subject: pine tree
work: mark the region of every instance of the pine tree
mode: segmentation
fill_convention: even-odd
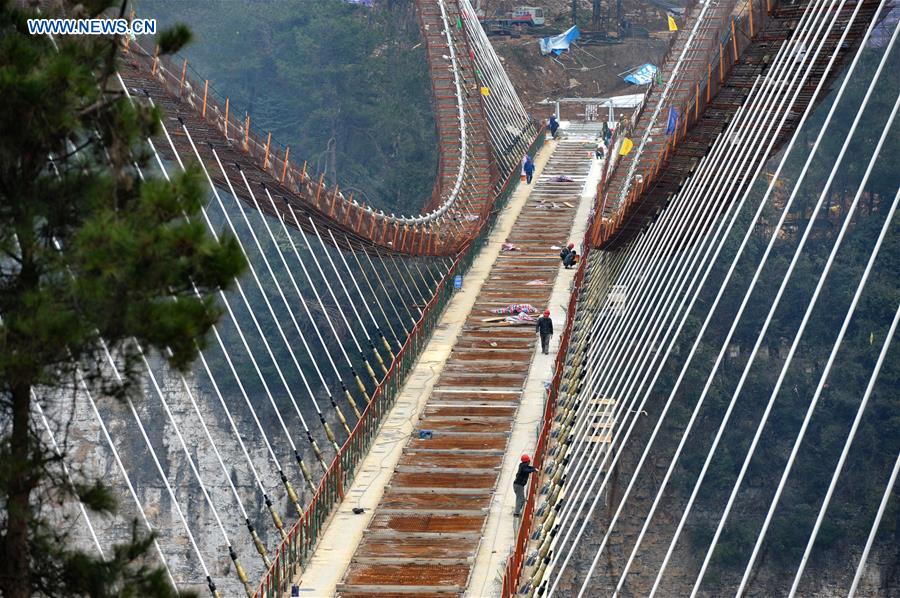
[[[107,513],[116,508],[110,490],[88,473],[75,469],[76,483],[68,484],[61,471],[61,459],[50,449],[34,414],[34,401],[39,401],[48,415],[60,418],[60,402],[71,399],[78,373],[97,391],[122,397],[139,389],[140,369],[136,343],[163,356],[173,367],[184,369],[191,363],[211,326],[221,315],[213,293],[228,286],[245,266],[235,239],[226,236],[215,242],[198,218],[184,219],[197,214],[209,191],[194,168],[168,182],[154,175],[145,140],[157,132],[159,111],[131,104],[121,91],[114,73],[122,39],[99,36],[29,36],[26,18],[57,16],[90,18],[124,12],[125,4],[113,6],[113,0],[63,1],[53,4],[53,13],[40,14],[18,2],[0,1],[0,357],[0,594],[12,598],[41,594],[50,596],[171,595],[177,593],[147,552],[153,538],[135,530],[130,542],[106,550],[107,560],[78,550],[66,531],[47,518],[46,511],[80,499],[91,511]],[[163,53],[176,51],[191,35],[181,26],[162,32],[157,40]],[[117,384],[103,363],[102,338],[121,361],[126,381]],[[135,166],[140,166],[147,179],[141,180]]]

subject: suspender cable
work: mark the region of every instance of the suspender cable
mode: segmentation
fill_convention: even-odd
[[[782,277],[781,282],[762,328],[758,333],[756,342],[726,409],[712,444],[708,452],[689,499],[668,549],[660,569],[657,574],[657,579],[660,580],[690,512],[698,494],[706,473],[720,442],[722,436],[727,426],[736,403],[760,345],[770,324],[775,311],[778,306],[796,265],[799,260],[815,221],[825,196],[837,171],[837,165],[842,161],[846,146],[845,145],[840,154],[819,198],[791,260],[786,272]],[[757,267],[752,280],[736,315],[733,319],[731,327],[717,358],[698,403],[702,404],[712,377],[724,354],[730,341],[731,336],[741,318],[763,268],[778,236],[777,234],[772,234],[760,263]],[[800,186],[816,153],[820,143],[842,96],[849,77],[848,75],[832,105],[824,125],[821,129],[794,186],[792,193],[787,203],[788,208],[792,205]],[[667,475],[661,486],[650,512],[651,517],[655,512],[655,508],[661,498],[662,493],[665,489],[669,479]],[[633,561],[640,543],[649,524],[649,516],[628,561]],[[758,429],[758,434],[761,432],[773,403],[777,389],[772,397]],[[742,468],[741,474],[739,474],[737,487],[742,479],[746,469]],[[858,118],[852,127],[847,139],[852,135],[858,122]],[[836,57],[836,50],[826,71],[827,73]],[[857,116],[860,117],[865,107],[865,100]],[[709,557],[712,548],[705,558],[705,564],[709,562]],[[833,251],[836,251],[840,244],[841,236]],[[843,37],[838,43],[836,48],[840,48],[843,41]],[[824,276],[828,274],[826,270],[819,282],[824,282]],[[719,531],[725,521],[719,520]],[[751,453],[755,446],[756,439],[751,445]],[[849,32],[849,27],[844,29],[844,36]],[[781,216],[782,221],[786,216],[787,209]],[[677,451],[676,456],[673,460],[673,466],[679,454]],[[623,582],[624,575],[620,579],[619,588]],[[776,231],[780,229],[781,221],[779,221]],[[698,585],[694,585],[694,593],[696,593]],[[857,5],[856,9],[857,13],[861,6]],[[700,570],[705,573],[705,566]],[[717,533],[713,543],[718,539]],[[814,294],[813,305],[816,298]],[[850,224],[846,220],[845,225]]]
[[[418,321],[412,314],[407,303],[402,298],[402,291],[394,279],[390,270],[387,266],[385,261],[380,254],[375,254],[379,259],[383,270],[387,275],[396,293],[410,320],[413,329]],[[364,252],[367,257],[371,264],[371,259],[368,253]],[[391,302],[393,303],[392,295],[388,292],[388,297],[391,298]],[[380,275],[378,280],[381,280]],[[413,299],[413,305],[415,303]]]
[[[422,295],[420,290],[416,285],[414,280],[412,280],[412,288],[415,288],[416,292],[419,296],[418,301],[421,301],[423,307],[420,307],[415,296],[410,287],[407,278],[412,279],[408,269],[405,277],[397,265],[397,261],[392,254],[388,254],[389,260],[394,267],[400,279],[407,291],[414,305],[419,313],[420,318],[423,314],[423,308],[425,303],[427,303]]]
[[[83,389],[107,444],[111,451],[118,468],[122,474],[130,495],[134,501],[141,518],[149,533],[154,534],[154,529],[148,518],[115,445],[112,441],[107,428],[97,408],[90,390],[83,376],[80,367],[76,367],[75,373],[77,382]],[[178,586],[172,574],[167,561],[157,539],[153,537],[152,542],[172,587],[177,591]],[[31,394],[35,402],[35,406],[52,442],[55,452],[62,457],[54,436],[35,393],[32,388]],[[79,507],[87,523],[94,542],[101,557],[105,558],[94,529],[89,519],[84,505],[79,500]],[[70,473],[65,463],[61,461],[65,474],[74,487]],[[209,576],[207,578],[211,591],[216,597],[215,586]],[[56,175],[60,175],[59,171],[51,156],[51,165]],[[59,242],[53,238],[53,243],[58,252],[61,248]],[[56,44],[51,34],[50,39],[56,49]],[[115,376],[120,380],[118,373],[114,368]]]
[[[398,351],[402,345],[390,319],[384,309],[381,301],[366,272],[351,245],[350,250],[371,294],[375,301],[397,345]],[[394,352],[387,346],[392,360],[394,359]],[[397,314],[398,320],[402,322],[398,313]],[[345,235],[345,239],[349,240]]]
[[[220,169],[228,184],[229,189],[245,223],[249,230],[254,243],[262,258],[268,273],[274,284],[287,312],[316,371],[319,375],[326,392],[330,398],[330,391],[322,378],[315,359],[306,342],[305,337],[291,307],[251,224],[242,203],[238,198],[227,174],[216,151],[212,149],[213,154]],[[327,437],[332,444],[335,454],[339,451],[335,435],[325,418],[293,349],[291,344],[287,339],[279,322],[272,311],[272,315],[284,343],[305,387]],[[281,259],[285,260],[273,236],[267,220],[240,166],[236,163],[236,167],[246,187],[257,212],[262,218],[266,230]],[[327,466],[322,458],[320,458],[320,463],[326,472]],[[302,419],[299,407],[294,401],[294,407]],[[264,289],[260,287],[261,293],[265,294]]]
[[[325,284],[329,294],[334,302],[338,312],[348,331],[367,372],[377,388],[379,382],[370,364],[361,347],[349,321],[346,316],[323,270],[303,229],[298,227],[302,237],[309,251],[313,261]],[[329,260],[331,259],[326,250],[325,252]]]
[[[232,362],[226,346],[218,331],[217,325],[213,324],[212,329],[237,384],[243,398],[261,435],[287,494],[299,515],[303,517],[303,511],[299,504],[297,494],[281,467],[279,460],[270,443],[268,437],[244,388],[243,383]],[[231,426],[259,485],[265,502],[276,527],[282,537],[286,537],[281,519],[267,494],[234,423],[230,413],[220,392],[214,376],[208,364],[202,351],[197,352],[212,383],[218,398],[228,417]],[[168,172],[152,139],[148,138],[147,141],[153,152],[161,172],[166,179],[170,180]],[[130,93],[121,76],[117,73],[120,84],[131,102],[134,103]],[[199,298],[201,296],[196,286],[192,284],[195,295]],[[183,170],[184,166],[176,151],[175,156]],[[235,325],[239,327],[236,320]]]
[[[893,320],[884,342],[874,369],[869,381],[841,454],[821,507],[793,582],[789,596],[792,597],[796,595],[797,589],[826,512],[830,504],[833,493],[859,426],[863,414],[867,405],[886,356],[900,320],[900,306],[895,311]],[[867,544],[867,549],[871,547]]]
[[[177,436],[189,465],[200,487],[202,493],[211,511],[226,545],[231,559],[235,566],[236,574],[242,583],[249,598],[253,598],[253,591],[249,584],[249,580],[241,564],[220,518],[214,502],[208,492],[199,470],[191,456],[190,451],[182,435],[179,427],[171,411],[160,386],[140,344],[134,341],[134,345],[141,357],[152,385]],[[231,480],[226,471],[226,477]]]
[[[276,247],[278,255],[287,274],[317,334],[318,330],[307,307],[303,296],[283,253],[278,245],[267,218],[250,187],[249,183],[242,170],[238,167],[255,207],[267,231],[272,244]],[[285,305],[297,331],[306,352],[316,372],[332,406],[337,416],[349,437],[350,430],[345,417],[342,411],[336,402],[327,383],[318,365],[317,358],[313,354],[307,342],[304,334],[291,309],[285,300]],[[336,454],[339,450],[335,436],[323,415],[314,396],[309,393],[327,436],[332,443]],[[320,336],[323,348],[329,360],[334,365],[327,347]],[[274,208],[274,202],[264,184],[263,188]],[[347,389],[338,375],[339,380],[343,388]],[[278,219],[284,227],[284,223],[279,215]],[[286,235],[290,238],[288,231],[284,229]],[[285,299],[283,293],[281,299]],[[276,214],[280,213],[275,209]],[[295,364],[299,367],[295,359]]]
[[[144,441],[149,450],[151,457],[181,522],[188,536],[189,541],[198,559],[206,577],[207,585],[214,598],[220,598],[219,594],[213,581],[202,554],[191,531],[173,490],[163,469],[131,398],[126,396],[126,403],[138,427]],[[105,356],[118,383],[122,384],[122,378],[118,371],[118,367],[104,340],[100,338],[100,344]],[[96,409],[91,399],[92,407],[93,405],[98,419],[102,419]]]
[[[236,438],[243,454],[249,466],[254,479],[262,494],[267,509],[280,536],[284,539],[286,535],[283,526],[283,522],[267,492],[265,487],[261,480],[256,467],[251,458],[231,413],[202,351],[198,350],[198,354],[212,385],[219,402],[225,413],[232,431]],[[240,380],[237,381],[240,386],[246,402],[250,408],[254,420],[263,436],[264,441],[275,464],[282,481],[286,481],[277,458],[272,450],[264,431],[249,400],[244,392]],[[289,496],[294,493],[291,486]],[[218,339],[218,330],[214,331]]]
[[[429,283],[421,269],[418,263],[415,260],[412,262],[414,267],[418,273],[428,292],[429,297],[434,295],[434,291],[432,287],[432,283],[436,284],[436,282],[432,276],[432,281],[433,282]],[[431,299],[428,299],[427,303]]]
[[[289,352],[293,355],[290,344],[286,337],[253,265],[251,261],[213,181],[205,165],[202,160],[190,134],[182,121],[181,126],[207,178],[217,202],[230,229],[248,262],[249,270],[260,292],[268,311],[280,334],[283,341]],[[290,386],[286,380],[277,359],[266,338],[247,299],[240,282],[236,280],[236,286],[247,307],[248,311],[256,326],[260,337],[273,364],[277,374],[301,422],[308,442],[323,470],[327,472],[327,465],[317,443],[311,433]],[[229,179],[223,168],[214,149],[210,148],[224,176],[230,191],[237,201],[237,197]],[[298,456],[305,477],[313,492],[317,491],[312,477]],[[211,232],[217,238],[214,228],[206,210],[202,207],[204,218]],[[310,394],[312,394],[301,369],[301,378]],[[251,227],[251,234],[255,237]]]
[[[816,305],[820,294],[838,251],[849,228],[851,220],[856,211],[860,197],[871,173],[896,114],[897,108],[900,103],[899,97],[893,111],[884,129],[882,136],[877,145],[847,214],[821,274],[794,339],[758,426],[739,474],[736,480],[722,516],[720,520],[694,587],[695,594],[709,563],[711,553],[713,552],[726,522],[757,445],[770,413],[784,380],[807,324]],[[865,110],[869,96],[867,95],[858,111],[850,132],[830,174],[803,237],[801,241],[802,246],[812,228],[812,224],[830,187],[839,164],[841,163],[849,141],[852,136],[859,118]],[[796,262],[792,261],[787,274],[784,279],[775,302],[770,310],[765,326],[759,337],[760,341],[765,332],[789,277]],[[876,245],[870,263],[872,262],[880,247],[881,240],[889,225],[893,211],[896,207],[896,200],[882,230],[882,235]],[[822,127],[822,132],[827,129],[831,116],[841,97],[839,92],[832,106],[832,110]],[[845,83],[849,80],[853,73],[860,54],[858,53],[845,78]],[[744,373],[744,377],[756,353],[754,349]],[[874,87],[874,82],[878,80],[881,72],[877,72],[872,79],[873,84],[869,91]],[[871,32],[877,20],[877,12],[868,31]],[[814,396],[809,413],[813,410],[818,399]],[[798,436],[797,447],[802,439],[805,425]],[[868,273],[868,269],[862,281],[863,285]],[[864,48],[866,39],[859,47]],[[845,28],[845,34],[850,28]],[[811,153],[807,165],[811,160]]]
[[[366,328],[353,299],[344,283],[343,278],[339,273],[327,247],[324,242],[312,218],[309,218],[310,223],[323,251],[327,258],[332,271],[335,275],[360,326],[381,368],[384,375],[387,375],[387,369],[378,349],[367,332]],[[334,245],[335,249],[340,256],[345,266],[352,277],[352,272],[350,272],[345,259],[337,245]],[[376,387],[378,382],[373,372],[370,372],[376,382]],[[372,319],[379,333],[380,333],[376,322]],[[362,303],[366,303],[365,299],[361,297]],[[364,360],[365,358],[360,349],[361,356]]]
[[[267,508],[279,533],[282,537],[286,536],[281,518],[278,514],[260,478],[256,467],[249,455],[244,442],[236,426],[230,411],[222,396],[217,382],[207,363],[199,344],[195,343],[197,351],[216,394],[229,422],[232,431],[250,468],[255,481],[259,488]],[[270,566],[269,556],[248,516],[238,493],[208,429],[190,388],[183,374],[178,373],[209,441],[213,449],[236,500],[240,507],[253,542],[263,560],[266,567]],[[155,148],[151,145],[165,180],[170,181],[170,177]],[[191,282],[196,297],[201,298],[198,288]],[[143,174],[139,166],[135,163],[139,176],[143,180]]]
[[[265,429],[261,423],[252,402],[236,369],[229,353],[216,325],[213,325],[212,329],[219,345],[222,349],[227,364],[238,386],[241,395],[262,438],[270,457],[272,460],[289,499],[293,505],[299,517],[303,518],[303,511],[296,491],[284,472],[279,459],[270,442]],[[277,529],[281,535],[285,536],[281,519],[271,505],[271,501],[264,495],[265,500]],[[203,353],[199,353],[201,360],[208,375],[213,382],[214,387],[221,404],[226,405]],[[290,435],[284,430],[290,443]],[[292,446],[293,450],[296,456],[296,447]],[[229,314],[233,314],[229,309]],[[242,336],[242,331],[238,334]],[[232,421],[232,427],[235,427]]]
[[[376,331],[379,336],[383,346],[388,353],[390,361],[393,362],[395,356],[383,332],[357,282],[343,251],[338,250],[338,254],[346,270],[350,276],[351,280],[364,307],[369,316]],[[333,246],[337,248],[337,242],[330,228],[328,232]],[[384,364],[376,350],[376,356],[384,369]],[[373,298],[376,299],[373,292]],[[354,304],[351,299],[351,305]]]
[[[360,392],[367,404],[369,399],[367,390],[351,361],[340,337],[334,325],[318,290],[306,266],[305,262],[300,256],[292,240],[291,240],[297,259],[312,290],[319,306],[338,346],[348,366]],[[346,391],[345,395],[349,402],[358,420],[362,415],[355,401],[350,393]],[[300,224],[296,214],[290,204],[286,204],[298,229],[300,228]]]
[[[155,531],[148,518],[120,456],[119,452],[112,440],[107,427],[97,407],[90,390],[79,367],[76,372],[77,383],[81,386],[86,396],[106,442],[112,453],[118,468],[121,473],[142,520],[148,531],[153,535]],[[156,537],[153,537],[153,544],[173,588],[177,590],[178,586],[171,572],[164,554]],[[210,589],[214,596],[218,596],[214,584]],[[180,519],[187,530],[187,525],[183,517]],[[213,582],[207,572],[208,584]]]
[[[763,541],[765,537],[776,507],[792,467],[810,420],[823,390],[829,373],[834,362],[859,301],[884,238],[892,223],[892,218],[896,211],[900,191],[895,196],[892,206],[854,295],[851,303],[819,381],[784,470],[762,527],[758,536],[751,556],[742,578],[738,593],[742,593],[745,589]],[[805,552],[804,559],[809,556]]]
[[[410,331],[407,327],[402,316],[397,308],[393,298],[393,294],[389,292],[385,284],[381,275],[368,253],[363,251],[363,253],[382,290],[396,317],[398,322],[404,333],[404,340],[409,337]],[[352,252],[355,258],[360,265],[361,270],[363,268],[361,261],[353,250]],[[399,350],[403,343],[397,338]],[[412,317],[407,308],[407,314],[412,321]]]
[[[724,240],[727,236],[728,232],[726,232],[726,237],[723,237],[723,240],[720,244],[713,259],[707,269],[702,282],[695,292],[694,296],[691,301],[691,305],[682,320],[682,322],[679,326],[679,333],[687,319],[687,315],[695,302],[699,294],[700,290],[705,282],[719,253],[721,250],[724,243]],[[674,395],[674,391],[670,396],[664,408],[656,427],[650,440],[651,444],[662,423],[662,418],[664,418],[666,412],[671,404],[672,398]],[[662,368],[658,368],[653,380],[650,386],[646,392],[642,405],[646,402],[652,388],[658,378]],[[760,205],[754,218],[754,222],[758,219],[760,214],[762,210],[765,205],[765,200]],[[784,114],[781,119],[778,129],[779,130],[784,123],[787,117],[787,114]],[[694,344],[693,352],[694,350],[695,352],[697,344],[701,341],[699,340],[702,336],[702,329],[700,333],[697,340]],[[743,195],[741,202],[742,205],[749,194],[749,188]],[[757,173],[752,176],[756,176],[762,167],[762,162],[760,162],[756,169]],[[672,343],[666,353],[666,359],[671,351]],[[807,110],[801,123],[805,121],[806,116],[809,114],[809,110]],[[734,219],[733,219],[731,225],[730,223],[728,230],[729,232],[734,223]],[[779,51],[779,57],[784,55],[783,49]],[[618,455],[613,461],[613,465],[618,461]],[[780,169],[783,165],[783,161],[782,164],[779,168],[778,173],[776,173],[776,179],[779,172],[780,174]],[[684,368],[681,374],[679,380],[684,376]],[[756,152],[758,153],[761,147],[758,144]],[[749,169],[746,175],[745,174],[745,178],[750,175]],[[563,565],[563,568],[568,561],[568,556]],[[558,576],[554,584],[558,582],[559,578]],[[795,98],[798,92],[796,90],[794,96]],[[775,71],[777,72],[780,69],[776,67]],[[734,218],[735,218],[738,216],[736,211]],[[776,66],[780,62],[776,60]],[[745,237],[744,244],[746,244],[746,235]],[[774,141],[770,143],[770,147],[774,142]],[[646,449],[645,454],[642,459],[646,456]],[[757,100],[753,100],[754,104]],[[748,231],[747,235],[751,234]],[[596,499],[593,503],[596,504]],[[685,368],[688,367],[686,363]],[[604,486],[606,482],[604,479]],[[582,529],[583,531],[584,526],[583,524]],[[782,100],[782,104],[785,102]],[[754,154],[754,160],[756,155]],[[579,532],[579,538],[581,532]],[[649,448],[648,444],[647,451]],[[642,407],[639,407],[640,410]],[[770,189],[771,192],[771,186]],[[629,433],[630,436],[630,430]]]
[[[284,263],[290,279],[300,299],[301,304],[323,349],[348,403],[356,410],[355,403],[337,367],[329,349],[324,339],[294,276],[292,270],[285,261]],[[264,187],[268,200],[275,213],[279,215],[278,219],[282,229],[291,246],[294,255],[299,263],[304,264],[291,234],[288,230],[285,219],[276,207],[271,193]],[[343,413],[326,384],[326,389],[332,405],[348,436],[350,435],[350,430]],[[320,377],[324,381],[316,359],[313,362]],[[336,340],[340,345],[340,339],[335,335]]]
[[[280,321],[275,313],[257,273],[217,190],[213,187],[213,193],[227,223],[248,261],[248,268],[258,288],[270,315],[286,348],[317,411],[318,407],[305,375],[282,328]],[[315,439],[310,431],[292,390],[286,380],[274,354],[268,345],[268,341],[263,339],[281,381],[304,429],[308,441],[323,471],[327,472],[328,466]],[[245,222],[268,271],[275,284],[289,314],[293,315],[255,233],[246,216],[245,212],[214,147],[210,144],[210,149]],[[182,122],[182,127],[199,161],[200,156],[186,127]],[[215,187],[211,177],[207,174],[210,185]],[[211,231],[213,225],[208,221]],[[201,164],[205,172],[206,167]]]
[[[296,462],[305,480],[314,493],[316,488],[309,471],[302,459],[272,394],[270,389],[251,348],[224,292],[219,291],[219,295],[234,324],[243,345],[262,385],[269,401],[293,451]],[[280,369],[253,310],[251,309],[241,284],[236,280],[236,286],[247,308],[252,321],[278,372]],[[218,192],[204,164],[200,159],[192,140],[188,133],[187,137],[216,196]],[[182,168],[184,167],[165,126],[161,122],[161,127]],[[204,218],[214,238],[218,240],[218,235],[215,231],[204,207],[201,208]],[[283,384],[288,387],[281,377]]]
[[[900,453],[897,458],[874,520],[865,546],[855,573],[851,587],[848,594],[848,598],[854,597],[866,565],[867,560],[878,531],[883,516],[890,498],[900,470]]]
[[[700,196],[708,219],[715,216],[714,203],[708,194],[685,193],[667,210],[649,235],[644,236],[635,248],[643,253],[639,259],[631,259],[623,274],[638,278],[637,288],[628,292],[640,298],[646,314],[651,307],[658,313],[662,310],[666,315],[671,311],[686,276],[694,272],[692,283],[696,281],[697,270],[691,268],[705,242],[697,243],[694,249],[680,258],[681,264],[675,267],[659,257],[673,254],[689,223],[700,223],[699,230],[703,230],[707,224],[692,211]],[[580,417],[575,428],[574,436],[570,433],[569,438],[582,438],[573,457],[577,458],[582,451],[589,450],[592,456],[589,464],[584,466],[584,470],[603,469],[603,464],[596,468],[592,465],[601,453],[605,452],[604,463],[609,457],[609,451],[601,451],[602,444],[595,450],[589,449],[590,443],[587,438],[595,417],[594,413],[602,408],[607,415],[610,406],[601,404],[597,405],[588,405],[586,417]],[[609,446],[614,446],[622,431],[622,427],[617,424],[619,419],[627,420],[629,413],[634,413],[633,426],[644,405],[632,409],[637,394],[628,402],[631,386],[638,376],[623,377],[629,382],[627,391],[599,392],[600,396],[623,397],[613,407],[613,428],[617,432]],[[601,352],[599,364],[591,371],[604,371],[610,367],[603,360],[608,347],[626,345],[633,346],[632,360],[638,355],[643,360],[655,352],[643,349],[641,345],[629,339],[620,341],[614,339],[606,344]],[[654,293],[644,291],[644,285],[652,283],[654,288],[661,283],[660,275],[667,280],[662,283],[670,289],[657,301],[646,302]],[[661,316],[657,315],[645,324],[645,330],[655,331],[653,339],[646,341],[648,347],[655,346],[657,337],[663,328],[664,320],[654,321]],[[566,476],[576,480],[574,498],[578,498],[584,486],[584,479],[577,468]],[[629,309],[617,319],[623,322],[638,322],[647,320],[647,316],[639,317]],[[561,517],[561,524],[565,523],[573,507],[577,505],[567,494]],[[671,271],[682,277],[677,285],[668,284]],[[645,264],[648,260],[654,265],[649,272],[636,267],[636,263]],[[589,381],[590,389],[580,393],[590,397],[594,396],[593,383]],[[677,307],[676,313],[684,304],[686,293]],[[563,539],[563,546],[568,537],[570,530]],[[685,189],[690,190],[695,179]],[[598,318],[599,323],[609,318]],[[669,228],[669,219],[675,225]],[[666,333],[671,331],[674,319]],[[621,372],[621,363],[616,369]],[[566,454],[566,461],[571,458]],[[671,299],[666,295],[672,293]],[[580,465],[583,461],[575,461]]]
[[[407,258],[400,261],[406,273],[407,278],[412,282],[412,285],[422,302],[423,309],[428,302],[427,293],[423,293],[418,283],[409,266]],[[392,254],[390,259],[394,260],[395,259]],[[426,288],[427,290],[427,283]]]
[[[51,442],[51,446],[59,459],[66,479],[69,486],[77,498],[77,494],[74,480],[66,464],[53,432],[41,406],[37,395],[32,388],[31,394],[34,406]],[[80,512],[86,524],[95,547],[100,557],[105,560],[105,555],[96,533],[95,529],[88,515],[87,510],[80,498],[77,502]]]
[[[185,390],[206,437],[214,453],[234,498],[238,505],[251,539],[261,558],[265,567],[269,568],[271,564],[267,550],[258,535],[250,520],[239,494],[210,432],[195,399],[194,395],[184,375],[179,372],[179,377]],[[144,364],[149,370],[150,364],[142,354]]]
[[[219,332],[217,324],[212,324],[212,330],[218,344],[221,349],[232,374],[237,384],[242,397],[262,438],[288,496],[298,513],[302,518],[303,511],[299,504],[296,492],[282,469],[280,462],[272,447],[265,429],[262,425],[244,387],[242,380],[233,364],[230,354]],[[215,377],[207,361],[204,352],[198,348],[198,355],[221,406],[224,411],[234,434],[263,496],[264,501],[276,528],[282,537],[286,537],[282,519],[275,508],[260,478],[256,467],[252,460],[234,421],[233,417],[221,392]],[[165,177],[168,179],[168,175],[156,149],[152,147]],[[196,297],[201,298],[199,290],[192,281],[192,287]]]

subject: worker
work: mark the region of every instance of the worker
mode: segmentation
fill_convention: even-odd
[[[559,128],[559,123],[556,119],[555,115],[552,115],[549,120],[548,127],[554,140],[557,139],[557,132]]]
[[[534,163],[530,156],[526,155],[524,164],[523,169],[526,176],[526,185],[531,183],[535,167]]]
[[[574,243],[570,243],[560,251],[560,255],[561,263],[565,263],[565,261],[568,255],[574,248]]]
[[[567,269],[569,269],[578,262],[578,256],[576,251],[573,248],[563,260],[563,266]]]
[[[529,454],[523,454],[520,460],[520,464],[513,485],[516,501],[514,513],[514,517],[520,517],[522,508],[525,503],[525,490],[528,480],[530,474],[534,472],[539,472],[540,470],[532,466]]]
[[[595,151],[595,158],[599,160],[599,159],[603,159],[606,149],[605,145],[602,139],[598,141]]]
[[[537,319],[536,324],[536,330],[540,335],[542,351],[545,355],[549,353],[549,341],[553,334],[553,327],[549,309],[544,311],[542,316]]]

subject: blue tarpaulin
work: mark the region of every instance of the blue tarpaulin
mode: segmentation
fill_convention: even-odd
[[[669,112],[667,125],[666,134],[669,135],[675,132],[677,128],[679,114],[677,109],[673,107],[670,107]]]
[[[647,63],[633,71],[628,75],[624,77],[624,81],[636,85],[645,85],[652,82],[657,71],[657,67],[651,64]]]
[[[580,32],[577,26],[574,26],[565,32],[556,36],[544,38],[540,39],[540,48],[542,55],[552,54],[556,56],[569,49],[570,44],[580,37]]]

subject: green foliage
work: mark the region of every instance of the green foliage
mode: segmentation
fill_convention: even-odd
[[[198,42],[185,53],[190,65],[210,81],[219,96],[228,95],[235,114],[250,113],[253,128],[272,132],[275,140],[290,146],[292,159],[309,161],[309,168],[323,174],[360,200],[392,212],[417,212],[430,196],[437,169],[437,139],[431,103],[431,84],[412,1],[380,2],[372,9],[334,0],[307,2],[235,0],[195,0],[173,3],[162,0],[143,0],[138,6],[138,14],[168,23],[183,19],[196,29]]]
[[[5,1],[0,7],[0,95],[5,101],[0,117],[0,422],[0,505],[0,592],[5,596],[62,595],[172,595],[174,591],[147,553],[153,539],[135,533],[131,542],[115,548],[105,561],[70,548],[67,527],[45,518],[42,502],[55,499],[63,511],[65,503],[78,499],[93,512],[110,513],[116,506],[104,484],[75,469],[74,485],[60,472],[60,460],[49,448],[32,415],[34,397],[39,396],[53,428],[64,428],[61,405],[79,370],[97,390],[125,394],[140,378],[140,355],[135,340],[147,351],[159,351],[173,367],[186,369],[220,311],[212,298],[214,292],[227,287],[246,265],[234,239],[226,236],[217,242],[195,218],[208,192],[195,168],[167,182],[155,179],[144,140],[157,132],[159,112],[131,104],[112,82],[119,40],[98,36],[57,38],[27,35],[26,19],[36,13]],[[98,0],[87,4],[59,3],[60,15],[89,17],[124,11],[124,5]],[[126,377],[120,383],[105,366],[102,341],[120,358]],[[173,50],[190,38],[185,28],[162,34],[160,43]],[[141,179],[135,166],[139,164],[147,178]]]

